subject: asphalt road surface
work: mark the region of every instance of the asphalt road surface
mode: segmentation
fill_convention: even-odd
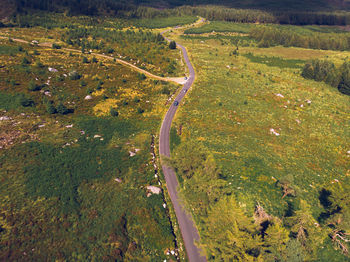
[[[176,215],[183,239],[188,258],[190,262],[197,262],[206,261],[206,258],[200,254],[201,250],[195,245],[195,241],[199,241],[199,236],[198,231],[193,221],[191,214],[185,211],[184,207],[180,203],[177,190],[178,182],[175,172],[166,165],[162,165],[163,172],[165,177],[167,187]],[[177,47],[182,49],[182,53],[187,66],[189,70],[189,78],[178,95],[175,100],[179,102],[178,106],[176,106],[172,103],[162,123],[160,134],[159,149],[160,155],[170,157],[170,132],[171,124],[177,110],[180,105],[180,103],[193,83],[195,78],[195,72],[188,56],[186,49],[177,43]]]

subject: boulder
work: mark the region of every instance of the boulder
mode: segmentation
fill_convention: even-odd
[[[161,188],[154,186],[148,186],[146,187],[147,189],[148,190],[154,194],[160,194],[162,190]]]

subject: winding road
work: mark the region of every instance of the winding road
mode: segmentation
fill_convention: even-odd
[[[195,242],[199,241],[199,234],[194,222],[191,214],[185,210],[184,206],[180,202],[177,189],[178,185],[178,181],[174,170],[166,165],[162,165],[163,172],[165,177],[167,187],[175,212],[183,239],[187,255],[190,262],[199,262],[206,261],[206,257],[200,254],[204,253],[195,244]],[[182,89],[175,99],[179,104],[176,106],[172,103],[163,120],[160,131],[159,146],[159,154],[170,158],[170,130],[172,122],[180,103],[193,83],[195,78],[195,71],[189,59],[186,49],[181,45],[177,43],[177,47],[181,48],[184,59],[189,71],[189,77],[184,84]],[[174,78],[166,78],[157,76],[126,61],[99,53],[92,53],[90,54],[108,59],[113,59],[117,62],[126,66],[127,66],[152,78],[167,81],[180,83]],[[59,50],[81,53],[80,50],[68,48],[63,48]],[[21,39],[17,39],[13,38],[12,41],[28,44],[31,42]],[[52,43],[41,43],[37,45],[43,47],[52,47]],[[9,36],[0,36],[0,39],[7,39]],[[165,37],[166,41],[170,41],[171,40]],[[198,23],[205,21],[202,19]],[[175,29],[179,29],[181,27],[175,27]],[[169,30],[167,30],[161,33],[163,34]]]
[[[197,262],[206,261],[205,257],[201,255],[202,251],[195,245],[195,241],[199,241],[199,236],[198,231],[193,221],[191,214],[187,212],[180,202],[177,189],[178,185],[178,181],[175,173],[173,169],[163,164],[162,167],[166,182],[166,184],[176,215],[183,239],[188,258],[190,262]],[[163,120],[160,131],[159,146],[159,154],[170,158],[170,130],[173,119],[180,103],[193,83],[195,78],[195,71],[189,59],[186,49],[181,45],[177,44],[177,47],[180,47],[186,64],[189,70],[189,77],[175,100],[179,102],[178,106],[176,106],[172,103]]]

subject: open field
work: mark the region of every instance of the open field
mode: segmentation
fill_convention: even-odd
[[[200,229],[203,245],[208,250],[215,242],[214,231],[210,231],[214,224],[209,210],[215,210],[215,202],[209,202],[211,198],[221,199],[226,195],[234,195],[241,209],[250,217],[254,212],[257,204],[261,205],[268,214],[286,220],[300,208],[300,201],[307,201],[314,220],[321,224],[324,233],[328,230],[326,225],[322,223],[325,208],[320,201],[322,197],[321,190],[330,188],[335,183],[343,183],[349,175],[349,156],[350,118],[349,97],[338,92],[337,89],[323,83],[307,80],[300,76],[302,64],[310,58],[327,59],[336,63],[344,62],[350,56],[349,52],[326,51],[283,47],[260,48],[254,47],[240,47],[237,55],[232,54],[236,46],[225,40],[204,36],[199,39],[179,37],[179,42],[187,47],[195,66],[198,77],[188,97],[181,107],[176,122],[177,135],[173,133],[174,144],[181,142],[174,153],[176,158],[184,160],[192,157],[191,170],[196,167],[196,159],[204,158],[194,149],[189,152],[186,144],[191,148],[201,148],[202,152],[211,155],[219,171],[196,177],[196,170],[192,178],[187,171],[183,171],[186,177],[178,173],[182,182],[182,190],[188,206],[192,210]],[[344,261],[345,257],[340,252],[333,249],[330,239],[320,233],[323,248],[319,248],[310,259],[320,261]],[[281,181],[288,181],[295,194],[282,197]],[[178,170],[188,170],[184,164],[177,166]],[[206,191],[208,196],[202,195],[200,188]],[[207,253],[207,257],[210,258],[215,253]],[[290,230],[289,225],[283,225]]]

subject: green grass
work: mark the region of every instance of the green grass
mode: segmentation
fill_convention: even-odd
[[[248,58],[251,62],[256,63],[265,64],[265,65],[277,67],[282,68],[300,68],[304,65],[305,61],[304,60],[296,59],[285,59],[278,57],[257,56],[255,56],[251,53],[248,53],[243,55],[244,57]]]
[[[213,21],[209,23],[197,28],[191,28],[184,31],[185,34],[199,34],[217,32],[224,32],[239,33],[248,34],[252,28],[256,27],[257,26],[253,24],[239,23],[228,22],[218,21]]]
[[[0,55],[8,54],[9,55],[13,55],[19,52],[18,48],[13,46],[5,45],[1,45],[0,48]]]

